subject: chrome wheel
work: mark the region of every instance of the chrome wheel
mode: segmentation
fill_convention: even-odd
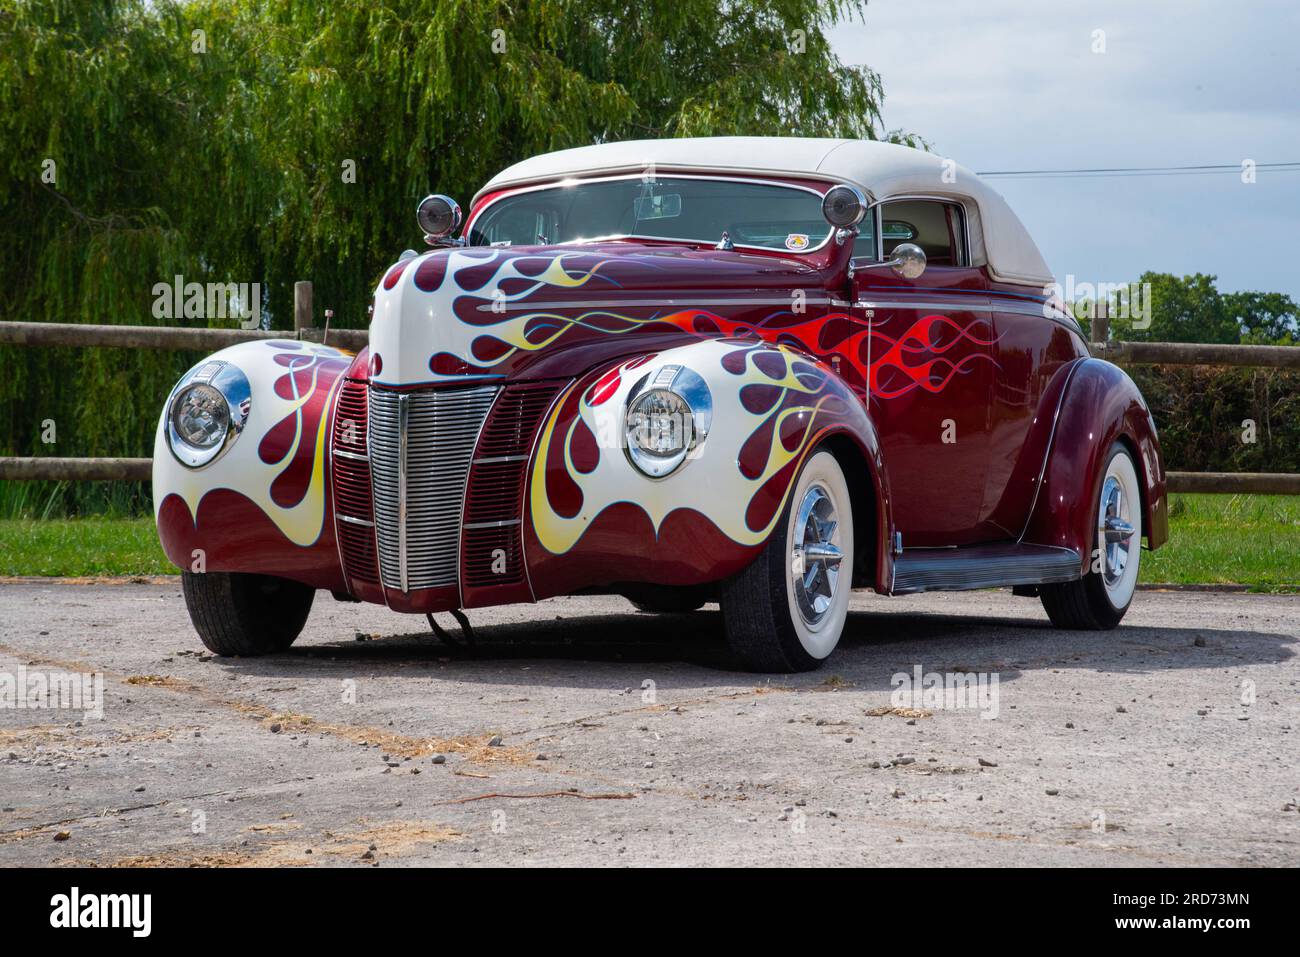
[[[1112,456],[1102,484],[1097,513],[1097,547],[1093,569],[1099,576],[1107,597],[1115,608],[1124,608],[1131,599],[1136,583],[1140,558],[1141,526],[1140,500],[1137,475],[1131,459],[1126,452]]]
[[[834,603],[843,555],[839,542],[839,525],[834,502],[823,486],[815,484],[806,489],[795,516],[790,561],[791,583],[800,615],[808,625],[818,625]]]
[[[1119,479],[1113,475],[1107,475],[1100,500],[1098,537],[1102,550],[1102,574],[1108,588],[1114,587],[1122,579],[1129,560],[1129,549],[1135,529],[1130,521],[1130,501],[1126,495]]]

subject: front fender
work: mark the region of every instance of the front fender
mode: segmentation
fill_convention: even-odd
[[[871,487],[857,490],[873,508],[872,579],[880,587],[889,577],[892,524],[876,432],[859,399],[828,366],[790,347],[747,340],[707,340],[603,366],[578,379],[561,394],[544,421],[530,467],[527,495],[525,550],[534,594],[538,599],[591,587],[637,582],[682,585],[721,580],[743,569],[759,554],[782,515],[790,488],[806,456],[821,442],[834,438],[840,448],[855,450]],[[707,437],[680,468],[663,479],[650,479],[633,466],[624,448],[623,419],[627,394],[643,377],[675,363],[701,375],[712,396],[712,423]]]
[[[293,340],[263,340],[235,345],[210,356],[185,375],[169,397],[159,421],[153,457],[153,498],[160,541],[168,558],[181,569],[272,574],[335,590],[344,588],[333,523],[326,520],[330,512],[326,432],[331,408],[352,358],[336,349]],[[230,363],[242,371],[250,387],[248,416],[241,433],[219,458],[197,469],[184,466],[172,453],[164,422],[172,397],[199,370],[215,362]]]
[[[1091,357],[1079,362],[1066,388],[1037,498],[1022,539],[1026,542],[1074,548],[1080,553],[1085,574],[1090,563],[1096,529],[1095,510],[1108,451],[1116,440],[1125,443],[1133,455],[1143,489],[1142,514],[1144,534],[1152,550],[1168,540],[1166,477],[1153,418],[1135,383],[1118,366]]]

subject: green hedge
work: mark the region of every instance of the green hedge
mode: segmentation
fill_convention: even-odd
[[[1166,366],[1160,367],[1136,367],[1128,370],[1152,408],[1167,468],[1178,471],[1271,472],[1300,472],[1300,373],[1280,370]],[[1253,422],[1253,441],[1248,427]]]

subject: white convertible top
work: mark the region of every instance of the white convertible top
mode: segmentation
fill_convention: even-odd
[[[475,196],[475,200],[493,190],[561,178],[643,171],[652,164],[657,172],[686,171],[711,171],[811,177],[849,183],[862,189],[873,202],[911,195],[950,197],[967,203],[972,260],[977,265],[988,265],[991,275],[998,280],[1042,287],[1053,282],[1052,274],[1027,231],[1001,195],[967,169],[937,155],[898,145],[865,140],[782,137],[710,137],[627,141],[593,145],[538,155],[513,165],[492,178]]]

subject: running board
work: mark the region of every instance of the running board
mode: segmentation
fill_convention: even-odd
[[[925,548],[907,549],[895,559],[892,594],[1044,584],[1072,581],[1081,578],[1082,558],[1075,550],[1059,547],[1011,543],[999,543],[953,548]]]

